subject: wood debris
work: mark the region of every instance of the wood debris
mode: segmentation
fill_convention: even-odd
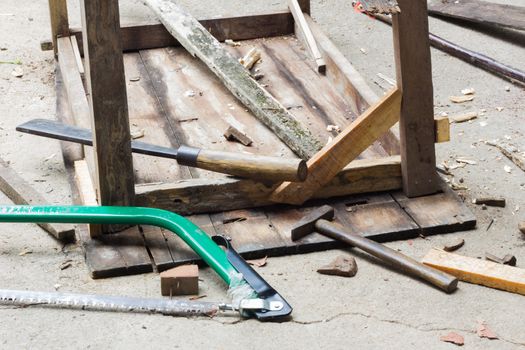
[[[448,342],[460,346],[464,345],[464,338],[463,336],[459,334],[454,332],[451,332],[446,335],[440,337],[440,340],[444,342]]]
[[[478,325],[476,333],[481,338],[487,338],[492,340],[493,339],[498,339],[498,337],[493,331],[488,328],[485,322],[479,322]]]
[[[241,46],[241,44],[232,40],[233,39],[227,39],[223,42],[226,42],[224,43],[230,46],[235,47]]]
[[[131,130],[130,134],[132,139],[138,139],[144,137],[144,130],[142,129],[133,129],[135,130]]]
[[[486,260],[505,265],[514,266],[516,266],[517,261],[516,257],[510,254],[506,254],[503,258],[500,258],[494,255],[489,253],[485,253],[485,258]]]
[[[525,171],[525,151],[521,150],[512,144],[496,140],[494,141],[486,141],[486,144],[495,147],[499,149],[501,153],[507,157],[510,160],[518,167],[524,171]],[[510,166],[508,171],[510,173]]]
[[[473,88],[464,88],[466,89],[462,89],[461,92],[464,95],[471,95],[475,94],[475,89]]]
[[[261,58],[261,52],[257,48],[253,48],[248,51],[248,52],[244,57],[239,59],[239,62],[248,70],[250,70]]]
[[[504,169],[504,171],[510,174],[512,172],[512,168],[510,166],[506,165],[505,165],[503,169]]]
[[[340,133],[341,131],[341,130],[340,126],[336,125],[328,125],[326,129],[329,132],[333,132]]]
[[[474,100],[474,96],[472,95],[466,95],[462,96],[450,96],[449,98],[451,102],[456,103],[462,103],[472,101]]]
[[[358,269],[356,261],[353,257],[346,257],[340,255],[334,260],[329,264],[318,269],[317,272],[321,274],[329,275],[333,275],[345,277],[352,277],[356,275]]]
[[[475,165],[478,163],[474,160],[473,160],[466,158],[456,158],[456,162],[460,163],[464,163],[470,165]]]
[[[444,245],[443,250],[450,252],[457,250],[462,247],[465,243],[464,239],[458,238],[455,239],[448,242]]]
[[[484,205],[504,208],[506,206],[506,202],[505,198],[484,197],[480,198],[477,198],[473,199],[472,203],[475,204],[480,205]]]
[[[478,117],[478,113],[476,112],[470,112],[462,114],[453,116],[449,118],[451,123],[461,123],[469,121],[477,118]]]
[[[239,142],[245,146],[250,146],[253,142],[253,140],[244,133],[236,128],[234,126],[230,125],[223,135],[228,141],[234,141]]]

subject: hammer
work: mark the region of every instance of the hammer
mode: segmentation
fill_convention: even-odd
[[[401,253],[376,242],[356,234],[349,232],[339,225],[330,222],[335,217],[334,208],[328,205],[324,205],[307,215],[294,226],[291,231],[291,236],[293,241],[298,240],[313,232],[318,232],[328,237],[348,244],[357,247],[374,256],[380,259],[387,264],[400,269],[407,273],[427,281],[448,293],[450,293],[457,289],[458,279],[450,275],[423,264]]]

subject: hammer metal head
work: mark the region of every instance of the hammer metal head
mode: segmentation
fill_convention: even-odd
[[[321,207],[314,210],[302,219],[296,224],[292,227],[291,231],[291,235],[292,241],[298,240],[315,231],[315,224],[317,220],[322,219],[329,220],[333,220],[335,213],[334,208],[328,205],[325,205]]]

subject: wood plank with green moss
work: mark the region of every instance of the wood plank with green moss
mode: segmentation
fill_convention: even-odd
[[[229,53],[219,43],[195,18],[171,1],[167,0],[144,0],[144,3],[150,7],[167,29],[180,43],[186,50],[206,64],[213,73],[222,81],[226,88],[248,108],[256,117],[276,134],[290,149],[300,157],[306,160],[310,158],[324,146],[311,134],[309,130],[299,123],[286,108],[252,78],[247,70]]]

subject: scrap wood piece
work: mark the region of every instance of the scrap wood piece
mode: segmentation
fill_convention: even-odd
[[[180,43],[188,52],[197,57],[222,81],[225,87],[249,109],[255,116],[275,133],[287,146],[301,158],[306,160],[312,157],[316,152],[322,148],[322,143],[313,136],[309,130],[300,124],[286,108],[252,78],[247,70],[230,54],[220,44],[196,19],[169,0],[143,0],[159,18],[166,28]]]
[[[253,140],[244,133],[238,129],[231,125],[230,125],[223,135],[228,141],[237,141],[244,145],[245,146],[250,146],[253,142]]]
[[[492,262],[450,253],[434,248],[422,259],[423,263],[453,275],[463,281],[520,294],[525,295],[525,270],[515,267],[499,264]]]
[[[318,190],[333,179],[335,175],[373,143],[377,138],[390,129],[399,119],[401,104],[401,92],[396,88],[386,95],[377,103],[370,108],[347,127],[332,142],[327,145],[311,159],[307,162],[309,175],[304,183],[283,182],[272,194],[270,198],[274,202],[294,204],[302,204]]]
[[[462,247],[465,243],[464,239],[458,238],[456,238],[456,239],[446,243],[443,248],[446,252],[451,252],[457,250]]]
[[[15,205],[45,205],[48,203],[44,197],[14,171],[4,160],[0,158],[0,189]],[[58,224],[40,223],[39,226],[59,240],[75,240],[75,229],[72,225],[64,224]]]
[[[450,122],[448,117],[438,117],[434,119],[435,135],[435,142],[438,143],[446,142],[450,141]]]
[[[324,74],[326,71],[326,64],[324,59],[321,53],[311,30],[307,22],[303,12],[297,0],[288,0],[288,6],[293,16],[296,25],[295,30],[297,37],[301,40],[308,50],[315,63],[317,67],[317,72]]]
[[[475,119],[478,117],[478,113],[476,112],[468,112],[463,114],[457,115],[450,117],[450,122],[453,123],[461,123]]]
[[[478,0],[467,0],[442,2],[442,0],[435,0],[429,6],[428,10],[431,15],[442,17],[448,17],[474,23],[521,30],[525,30],[525,7],[521,6],[506,5]]]
[[[498,148],[502,154],[506,156],[510,160],[518,167],[524,171],[525,171],[525,151],[520,150],[515,146],[511,144],[503,142],[493,141],[487,141],[486,144]]]
[[[504,208],[506,206],[506,202],[505,198],[483,197],[485,198],[476,198],[473,200],[473,204],[482,205],[492,206],[496,207],[500,207]]]
[[[396,0],[361,0],[359,1],[353,1],[354,7],[360,11],[372,14],[396,14],[401,12],[400,8]]]
[[[239,63],[243,66],[248,70],[251,70],[256,63],[261,59],[261,54],[260,50],[254,47],[250,49],[246,55],[239,59]]]

